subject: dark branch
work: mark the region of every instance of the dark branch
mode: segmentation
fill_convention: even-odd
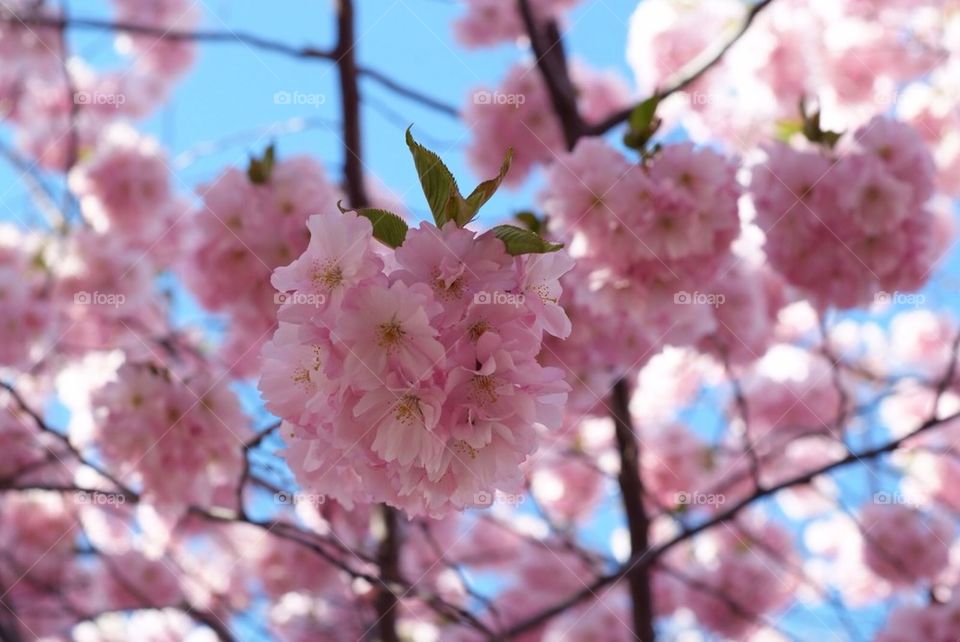
[[[762,0],[751,7],[737,32],[717,50],[707,50],[690,64],[695,70],[668,87],[657,91],[655,95],[661,100],[673,94],[685,89],[698,80],[721,61],[729,50],[743,37],[757,17],[774,0]],[[587,135],[598,136],[604,134],[616,126],[625,122],[637,105],[633,105],[612,115],[603,121],[587,127]]]
[[[165,40],[207,43],[242,44],[255,49],[299,59],[332,61],[337,61],[337,51],[308,46],[295,46],[241,31],[189,30],[168,30],[144,25],[87,18],[67,18],[39,15],[19,16],[9,12],[0,12],[0,22],[27,27],[66,29],[72,28],[81,30],[126,33],[149,36]],[[357,65],[357,76],[368,78],[389,90],[444,115],[459,119],[459,110],[453,106],[391,79],[380,71]]]
[[[582,133],[583,123],[578,111],[576,101],[576,93],[568,72],[561,36],[555,22],[551,21],[544,24],[538,24],[532,10],[529,0],[518,0],[519,8],[536,60],[536,64],[546,85],[554,110],[561,124],[567,148],[572,149]]]
[[[620,468],[618,480],[630,538],[632,556],[645,554],[649,547],[649,518],[645,510],[643,485],[639,464],[639,446],[633,429],[629,411],[629,386],[623,378],[614,385],[612,392],[612,404],[614,415],[616,438],[620,459]],[[653,642],[655,638],[651,584],[648,564],[638,564],[629,570],[627,577],[632,602],[633,632],[643,642]]]

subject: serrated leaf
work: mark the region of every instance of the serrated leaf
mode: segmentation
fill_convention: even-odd
[[[262,158],[251,157],[247,171],[248,179],[254,184],[265,184],[269,182],[275,163],[275,145],[271,144],[266,149]]]
[[[374,238],[388,246],[395,249],[403,245],[408,229],[408,225],[402,218],[395,214],[386,210],[376,208],[344,209],[339,201],[337,205],[341,212],[345,213],[352,212],[371,221]]]
[[[513,148],[508,148],[498,174],[496,177],[482,182],[476,187],[466,200],[464,209],[460,212],[457,220],[457,224],[462,227],[469,223],[477,214],[482,206],[494,195],[502,183],[510,168],[513,154]]]
[[[556,244],[547,241],[532,231],[511,225],[504,224],[493,228],[489,231],[503,242],[509,254],[515,256],[534,253],[547,253],[557,251],[562,248],[564,244]]]
[[[406,133],[406,142],[411,152],[423,191],[437,226],[441,227],[450,220],[459,221],[461,208],[464,200],[452,174],[437,154],[416,142],[411,133],[412,126]]]

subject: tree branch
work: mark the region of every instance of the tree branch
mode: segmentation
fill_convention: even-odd
[[[615,383],[612,392],[612,404],[620,463],[618,480],[631,543],[631,552],[633,556],[645,554],[649,547],[649,519],[645,509],[642,477],[639,468],[639,449],[629,413],[629,387],[624,378]],[[648,564],[637,564],[626,574],[631,596],[634,634],[644,642],[653,642],[655,638],[652,596]]]
[[[661,100],[685,89],[698,80],[721,61],[729,50],[742,38],[760,13],[774,1],[772,0],[760,0],[749,9],[739,29],[729,40],[717,49],[707,49],[687,66],[695,68],[692,72],[684,76],[672,85],[657,91],[654,95]],[[627,120],[637,105],[633,105],[614,114],[602,121],[586,128],[587,134],[593,136],[600,136]]]
[[[363,176],[360,101],[360,95],[357,80],[358,73],[355,56],[355,17],[353,0],[339,0],[338,31],[337,45],[334,51],[340,86],[343,130],[345,187],[350,206],[356,208],[367,207],[369,203]]]
[[[106,32],[118,32],[149,36],[164,40],[206,43],[242,44],[255,49],[298,59],[337,61],[336,49],[329,50],[311,46],[295,46],[242,31],[189,30],[170,30],[138,24],[79,17],[66,18],[40,15],[21,16],[11,12],[0,10],[0,22],[31,28],[75,29]],[[372,80],[386,89],[446,116],[459,119],[460,115],[458,108],[394,80],[377,70],[357,65],[357,75]]]
[[[735,504],[728,509],[697,525],[686,529],[665,542],[650,548],[642,554],[634,555],[615,572],[595,579],[591,584],[562,601],[511,627],[505,634],[508,638],[533,629],[559,614],[592,598],[605,587],[626,578],[635,566],[649,566],[666,552],[697,534],[734,518],[741,512],[762,498],[773,495],[782,490],[806,484],[825,474],[852,464],[864,462],[895,451],[906,442],[935,427],[960,419],[960,410],[944,417],[928,419],[911,432],[897,439],[856,454],[852,453],[838,460],[759,491]]]
[[[568,72],[561,36],[555,22],[550,21],[543,25],[538,25],[528,0],[517,0],[519,8],[536,60],[536,64],[546,85],[554,110],[560,122],[567,148],[572,149],[582,133],[583,123],[578,111],[576,101],[576,93]]]

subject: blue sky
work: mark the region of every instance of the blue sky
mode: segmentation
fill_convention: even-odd
[[[279,154],[308,153],[324,161],[334,177],[338,175],[342,154],[338,128],[339,110],[336,69],[324,60],[297,60],[235,44],[206,44],[202,48],[196,65],[179,86],[172,104],[144,123],[144,129],[163,141],[173,159],[203,143],[229,141],[218,153],[206,154],[178,170],[180,188],[193,187],[214,176],[226,164],[244,163],[248,151],[259,152],[272,139],[277,139]],[[361,0],[358,4],[358,62],[388,73],[393,78],[459,107],[470,90],[481,85],[496,85],[510,64],[526,54],[513,44],[473,51],[460,48],[452,37],[451,23],[464,9],[454,0]],[[463,150],[469,139],[463,126],[366,81],[362,88],[367,104],[363,111],[364,151],[366,167],[406,202],[414,218],[426,218],[426,212],[403,138],[403,129],[413,122],[417,136],[440,152],[456,175],[469,185],[476,178],[465,164]],[[335,36],[334,0],[311,2],[280,2],[208,0],[203,6],[203,28],[247,32],[296,45],[332,46]],[[568,51],[599,68],[615,68],[628,78],[632,77],[624,61],[627,22],[636,0],[598,0],[584,3],[568,19]],[[117,64],[109,34],[77,31],[71,40],[74,51],[98,67]],[[499,195],[483,212],[490,221],[533,204],[530,186],[523,191]],[[72,4],[74,16],[109,17],[109,5],[101,0]],[[311,121],[309,129],[295,133],[264,135],[267,128],[299,118]],[[276,92],[318,95],[315,104],[285,105],[274,102]]]

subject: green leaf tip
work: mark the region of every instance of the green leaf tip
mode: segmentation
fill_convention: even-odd
[[[411,152],[421,185],[435,222],[439,228],[452,220],[458,227],[464,227],[476,217],[481,207],[487,203],[501,185],[509,170],[513,155],[513,150],[508,148],[497,177],[481,182],[466,199],[462,196],[454,176],[436,153],[423,146],[414,139],[411,127],[406,130],[406,143]]]
[[[408,229],[407,223],[398,215],[383,209],[373,208],[347,209],[342,206],[342,201],[338,201],[337,206],[342,213],[354,213],[371,221],[374,238],[391,248],[395,249],[401,246],[405,240]]]
[[[536,233],[513,225],[503,224],[493,228],[489,231],[503,242],[509,255],[515,256],[534,253],[538,254],[558,251],[565,245],[549,242]]]

